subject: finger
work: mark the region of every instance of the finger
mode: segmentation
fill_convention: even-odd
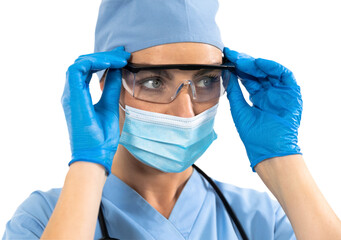
[[[127,64],[127,60],[130,56],[130,53],[125,52],[122,47],[118,47],[112,51],[106,52],[102,52],[80,56],[68,69],[67,74],[67,83],[74,93],[76,91],[81,91],[86,87],[87,87],[91,79],[93,73],[99,70],[103,70],[109,68],[121,68]]]
[[[245,73],[241,72],[237,70],[237,74],[241,80],[242,83],[248,92],[252,95],[259,91],[262,87],[262,85],[260,81],[256,78],[252,76]]]
[[[251,96],[258,92],[261,88],[267,89],[272,86],[272,79],[268,79],[268,75],[261,70],[256,64],[255,59],[249,55],[230,50],[228,48],[224,49],[226,54],[229,60],[234,61],[237,68],[236,74],[242,79],[242,83],[250,94]]]
[[[74,106],[75,104],[72,103],[76,103],[82,108],[86,106],[83,104],[88,104],[89,102],[93,103],[92,102],[89,91],[89,83],[88,76],[84,76],[80,70],[76,70],[74,65],[71,70],[69,66],[69,68],[66,74],[66,80],[63,93],[62,100],[63,107],[70,105]]]
[[[224,56],[230,61],[234,63],[236,63],[237,60],[242,57],[247,57],[247,55],[246,54],[237,52],[238,51],[230,50],[229,48],[225,47],[224,48],[223,53],[224,51]]]
[[[267,74],[269,79],[273,85],[277,85],[281,83],[288,86],[297,85],[295,78],[293,74],[290,70],[286,68],[282,65],[274,61],[259,58],[255,60],[256,65],[265,73]]]
[[[105,70],[107,68],[121,68],[126,65],[128,59],[130,58],[131,54],[127,52],[124,51],[123,48],[115,48],[114,50],[106,52],[99,52],[91,54],[86,55],[82,55],[77,59],[73,65],[77,65],[80,64],[82,68],[81,70],[84,72],[89,72],[93,73],[101,70]]]
[[[262,83],[262,86],[268,88],[266,87],[274,86],[278,86],[282,84],[277,78],[272,77],[268,76]]]
[[[73,130],[72,129],[71,125],[76,123],[73,122],[74,119],[81,119],[82,123],[87,125],[91,124],[94,114],[94,110],[91,96],[90,94],[88,85],[84,84],[84,86],[79,88],[75,88],[72,86],[70,86],[70,81],[66,80],[66,82],[61,101],[65,115],[68,124],[69,132]]]
[[[66,81],[63,94],[62,101],[63,106],[64,110],[70,106],[76,107],[74,103],[77,103],[80,109],[85,109],[91,105],[92,108],[92,101],[89,90],[89,83],[91,79],[92,74],[91,70],[93,66],[92,61],[93,59],[88,58],[85,60],[81,60],[71,65],[68,69],[66,76]],[[111,64],[101,62],[103,69],[108,68]]]
[[[255,63],[255,59],[249,56],[244,56],[246,57],[241,58],[236,61],[236,66],[239,71],[243,72],[252,76],[258,79],[262,78],[266,78],[267,76],[262,70],[258,68],[258,67]]]
[[[103,92],[100,100],[99,103],[101,105],[107,109],[111,111],[115,111],[118,110],[118,104],[120,96],[121,86],[122,75],[120,69],[110,69],[107,74],[105,81]]]
[[[243,95],[239,85],[237,76],[235,74],[231,74],[230,80],[228,85],[227,88],[227,96],[229,100],[230,104],[231,113],[233,117],[238,123],[238,119],[242,118],[242,114],[244,109],[246,109],[250,108],[249,104],[246,101]]]
[[[130,53],[125,51],[123,46],[119,47],[118,47],[110,51],[100,52],[93,53],[91,54],[81,55],[75,60],[77,61],[90,56],[96,56],[100,58],[108,58],[116,56],[120,56],[120,57],[125,59],[127,60],[129,59],[131,55]]]
[[[80,56],[68,69],[66,76],[66,81],[62,98],[62,104],[65,111],[71,111],[71,108],[79,108],[79,110],[84,109],[91,108],[92,110],[93,106],[91,96],[89,90],[89,83],[93,72],[99,69],[104,69],[112,67],[116,67],[118,68],[124,66],[128,57],[130,57],[130,54],[124,51],[123,47],[120,47],[108,52],[97,53],[85,55]],[[78,111],[77,109],[73,111]]]
[[[237,68],[236,71],[237,76],[240,78],[242,83],[250,94],[251,95],[255,94],[258,91],[263,87],[261,86],[263,85],[259,84],[259,80],[256,77],[246,73]],[[236,51],[231,50],[226,47],[224,49],[224,55],[232,62],[236,64],[237,60],[238,60],[243,57],[249,58],[251,57],[247,55],[242,53],[239,53]]]
[[[242,72],[252,76],[256,78],[265,78],[266,74],[257,67],[255,63],[255,59],[252,57],[248,55],[243,53],[239,53],[236,51],[231,50],[225,47],[224,50],[224,54],[228,60],[229,60],[235,64],[237,69],[240,72]]]

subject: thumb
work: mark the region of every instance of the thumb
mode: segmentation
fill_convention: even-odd
[[[246,101],[243,95],[242,91],[238,82],[238,79],[236,75],[232,73],[227,87],[227,98],[229,99],[231,112],[233,119],[235,120],[239,119],[240,114],[242,113],[243,109],[247,109],[251,107],[250,106]]]
[[[118,109],[118,104],[120,96],[121,86],[122,76],[121,69],[109,69],[106,77],[103,92],[100,100],[99,103],[101,105],[105,108],[111,111],[116,111],[114,110]]]

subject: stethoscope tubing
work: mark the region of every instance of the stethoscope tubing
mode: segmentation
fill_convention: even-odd
[[[248,240],[248,238],[239,220],[234,212],[226,199],[222,193],[219,188],[209,176],[207,175],[199,168],[194,164],[192,166],[207,180],[214,189],[223,203],[225,208],[238,230],[243,240]]]
[[[248,238],[239,220],[226,199],[218,187],[211,178],[207,175],[198,167],[194,164],[193,163],[193,168],[197,170],[210,184],[213,188],[223,203],[226,210],[232,220],[234,224],[237,228],[238,229],[239,233],[243,240],[248,240]],[[104,217],[102,209],[102,204],[101,204],[99,209],[99,213],[98,217],[101,230],[103,237],[99,240],[120,240],[118,239],[109,237],[108,231],[104,220]]]

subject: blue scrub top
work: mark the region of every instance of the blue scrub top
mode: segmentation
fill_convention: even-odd
[[[135,191],[113,174],[108,177],[104,186],[102,199],[104,216],[110,237],[114,238],[134,240],[148,239],[163,240],[208,239],[212,240],[231,239],[241,239],[229,216],[225,210],[224,206],[212,187],[198,172],[194,170],[175,205],[168,220],[156,210]],[[296,239],[291,224],[278,202],[271,199],[267,193],[263,193],[250,189],[246,189],[215,181],[234,211],[250,239],[257,240],[284,239],[282,240]],[[60,187],[47,192],[35,191],[19,206],[11,220],[7,223],[3,239],[39,239],[45,228],[56,204],[61,191]],[[100,239],[102,235],[98,221],[94,239]]]

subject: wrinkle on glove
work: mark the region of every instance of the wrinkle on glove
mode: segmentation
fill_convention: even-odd
[[[231,112],[235,125],[247,152],[248,157],[250,161],[252,170],[255,171],[254,167],[260,162],[268,158],[277,157],[295,154],[302,154],[298,142],[298,129],[300,125],[303,103],[299,87],[291,71],[276,62],[259,58],[255,59],[245,54],[239,53],[225,48],[224,53],[227,58],[236,65],[236,74],[231,75],[229,84],[227,88],[227,94],[230,104]],[[245,100],[239,85],[238,77],[250,95],[251,107]]]
[[[118,47],[112,51],[85,55],[80,56],[68,69],[66,76],[66,81],[62,99],[62,103],[68,128],[70,142],[72,155],[72,159],[69,163],[69,165],[77,161],[84,161],[96,163],[102,165],[106,170],[108,175],[111,171],[112,161],[117,149],[119,138],[119,101],[121,86],[121,80],[122,76],[120,68],[124,67],[130,57],[130,53],[124,51],[124,47]],[[98,103],[93,105],[89,89],[90,81],[93,73],[110,67],[107,75],[102,95]]]

